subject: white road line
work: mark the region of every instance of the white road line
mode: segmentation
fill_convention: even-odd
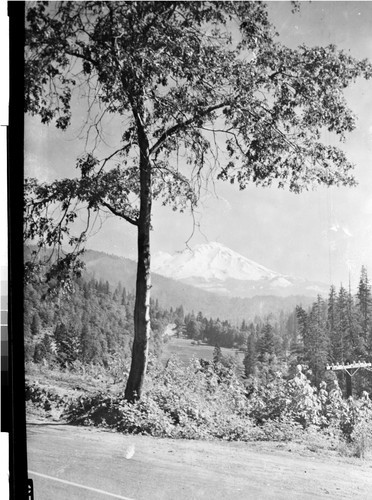
[[[36,475],[41,477],[59,482],[66,484],[84,489],[98,493],[104,494],[104,495],[123,500],[133,500],[133,499],[119,495],[107,492],[107,491],[102,490],[90,487],[76,483],[43,474],[34,471],[28,470],[29,474]]]

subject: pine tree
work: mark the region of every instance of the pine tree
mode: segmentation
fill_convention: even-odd
[[[216,364],[221,363],[223,359],[222,351],[220,346],[218,345],[217,344],[214,348],[213,353],[213,363]]]
[[[80,337],[74,326],[69,325],[69,329],[64,323],[60,323],[56,328],[54,333],[54,337],[56,342],[57,352],[57,359],[59,363],[63,366],[74,361],[79,358],[80,344]]]
[[[91,360],[90,352],[91,334],[90,326],[87,320],[84,320],[82,330],[80,336],[80,357],[82,362],[90,362]]]
[[[33,358],[34,363],[38,363],[42,362],[45,359],[46,355],[46,350],[45,345],[41,342],[40,342],[35,345],[35,347],[33,357]]]
[[[256,372],[257,357],[256,352],[256,338],[254,333],[250,333],[248,337],[247,342],[246,352],[243,363],[244,365],[244,373],[247,378],[250,376],[254,376]]]
[[[200,335],[200,323],[196,320],[195,316],[192,316],[190,320],[186,323],[186,334],[188,338],[195,340],[199,339]]]
[[[337,343],[338,344],[337,319],[337,296],[336,289],[332,284],[330,291],[328,299],[327,318],[327,328],[328,336],[330,340],[330,352],[331,358],[334,363],[338,361]]]
[[[178,317],[181,322],[184,322],[185,315],[183,306],[182,305],[178,307],[177,307],[175,311],[176,316]]]
[[[243,319],[241,325],[240,330],[243,332],[247,332],[249,328],[245,320],[246,319]]]
[[[361,359],[363,357],[364,345],[361,333],[362,333],[361,327],[358,320],[358,312],[356,308],[354,298],[351,292],[351,288],[349,283],[349,289],[347,299],[347,322],[348,326],[347,331],[347,337],[346,341],[348,346],[348,355],[349,359],[353,361]]]
[[[327,307],[321,296],[318,296],[317,301],[313,303],[310,313],[308,317],[307,331],[304,338],[304,356],[312,372],[314,384],[319,384],[323,378],[325,369],[328,362],[329,342],[327,334]]]
[[[343,363],[347,360],[350,354],[350,345],[348,345],[349,332],[348,309],[348,295],[346,289],[341,285],[337,298],[336,305],[336,314],[335,333],[332,339],[332,353],[334,362]]]
[[[35,336],[39,334],[40,332],[41,324],[40,317],[38,313],[39,312],[35,312],[32,318],[32,323],[31,321],[30,329],[32,336]]]
[[[372,303],[371,288],[368,277],[366,268],[362,266],[360,279],[358,288],[357,297],[357,305],[360,317],[360,321],[361,329],[362,336],[365,347],[365,355],[369,349],[370,350],[372,342],[371,341],[371,313]]]
[[[121,304],[123,305],[127,305],[127,293],[125,287],[122,292],[122,299]]]
[[[266,323],[263,328],[260,336],[257,343],[258,359],[261,363],[264,359],[269,359],[275,354],[276,350],[276,343],[273,326],[268,323]]]

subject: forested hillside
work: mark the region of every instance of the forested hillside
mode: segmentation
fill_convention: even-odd
[[[26,361],[32,360],[36,362],[46,361],[64,366],[75,361],[100,364],[107,367],[114,357],[119,356],[129,363],[133,334],[133,321],[134,299],[133,293],[129,292],[120,284],[112,291],[108,282],[80,278],[75,281],[71,290],[62,292],[61,290],[53,292],[45,285],[33,283],[25,286],[25,303],[24,326]],[[161,335],[164,328],[171,320],[171,314],[160,308],[155,300],[152,304],[152,335],[151,350],[157,354],[161,351]]]
[[[317,387],[324,378],[330,382],[335,378],[334,373],[325,371],[327,364],[372,360],[372,299],[367,270],[363,267],[356,296],[342,286],[338,291],[332,286],[327,298],[319,297],[310,307],[296,306],[292,311],[261,315],[257,314],[252,321],[244,320],[238,324],[219,317],[209,318],[200,312],[188,312],[182,303],[177,307],[166,309],[159,306],[158,300],[152,300],[152,326],[151,351],[158,358],[161,354],[165,327],[172,322],[176,325],[176,335],[187,338],[195,342],[238,350],[244,353],[244,371],[248,384],[266,384],[280,372],[285,376],[292,376],[298,363],[303,365],[303,370]],[[119,282],[113,290],[108,281],[80,278],[75,281],[70,291],[54,289],[40,282],[27,285],[25,289],[25,307],[24,324],[26,361],[47,362],[62,367],[77,362],[84,364],[99,364],[106,368],[119,360],[123,366],[129,366],[133,335],[134,296],[132,290],[128,290]],[[354,391],[372,390],[372,373],[362,369],[354,378]],[[231,355],[231,359],[221,359],[227,366],[235,366],[240,362]],[[338,373],[340,387],[345,389],[344,374]],[[237,366],[241,373],[243,367]]]

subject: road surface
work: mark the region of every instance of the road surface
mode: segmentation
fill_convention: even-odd
[[[314,499],[318,498],[337,499],[372,499],[372,463],[368,461],[349,460],[316,456],[304,456],[275,448],[264,450],[261,444],[213,442],[161,439],[144,436],[127,436],[94,428],[84,428],[60,424],[34,423],[28,425],[27,441],[29,477],[34,480],[35,500],[101,500],[113,498],[128,500],[178,500],[209,499],[213,500],[268,499]]]

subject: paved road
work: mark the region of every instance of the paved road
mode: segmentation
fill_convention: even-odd
[[[372,462],[362,462],[353,464],[316,457],[305,457],[292,454],[287,451],[261,451],[248,444],[157,439],[143,436],[128,436],[92,429],[56,424],[29,424],[28,429],[28,457],[29,477],[34,480],[35,500],[100,500],[114,498],[129,500],[178,500],[209,499],[213,500],[248,499],[314,499],[319,498],[372,499]]]

